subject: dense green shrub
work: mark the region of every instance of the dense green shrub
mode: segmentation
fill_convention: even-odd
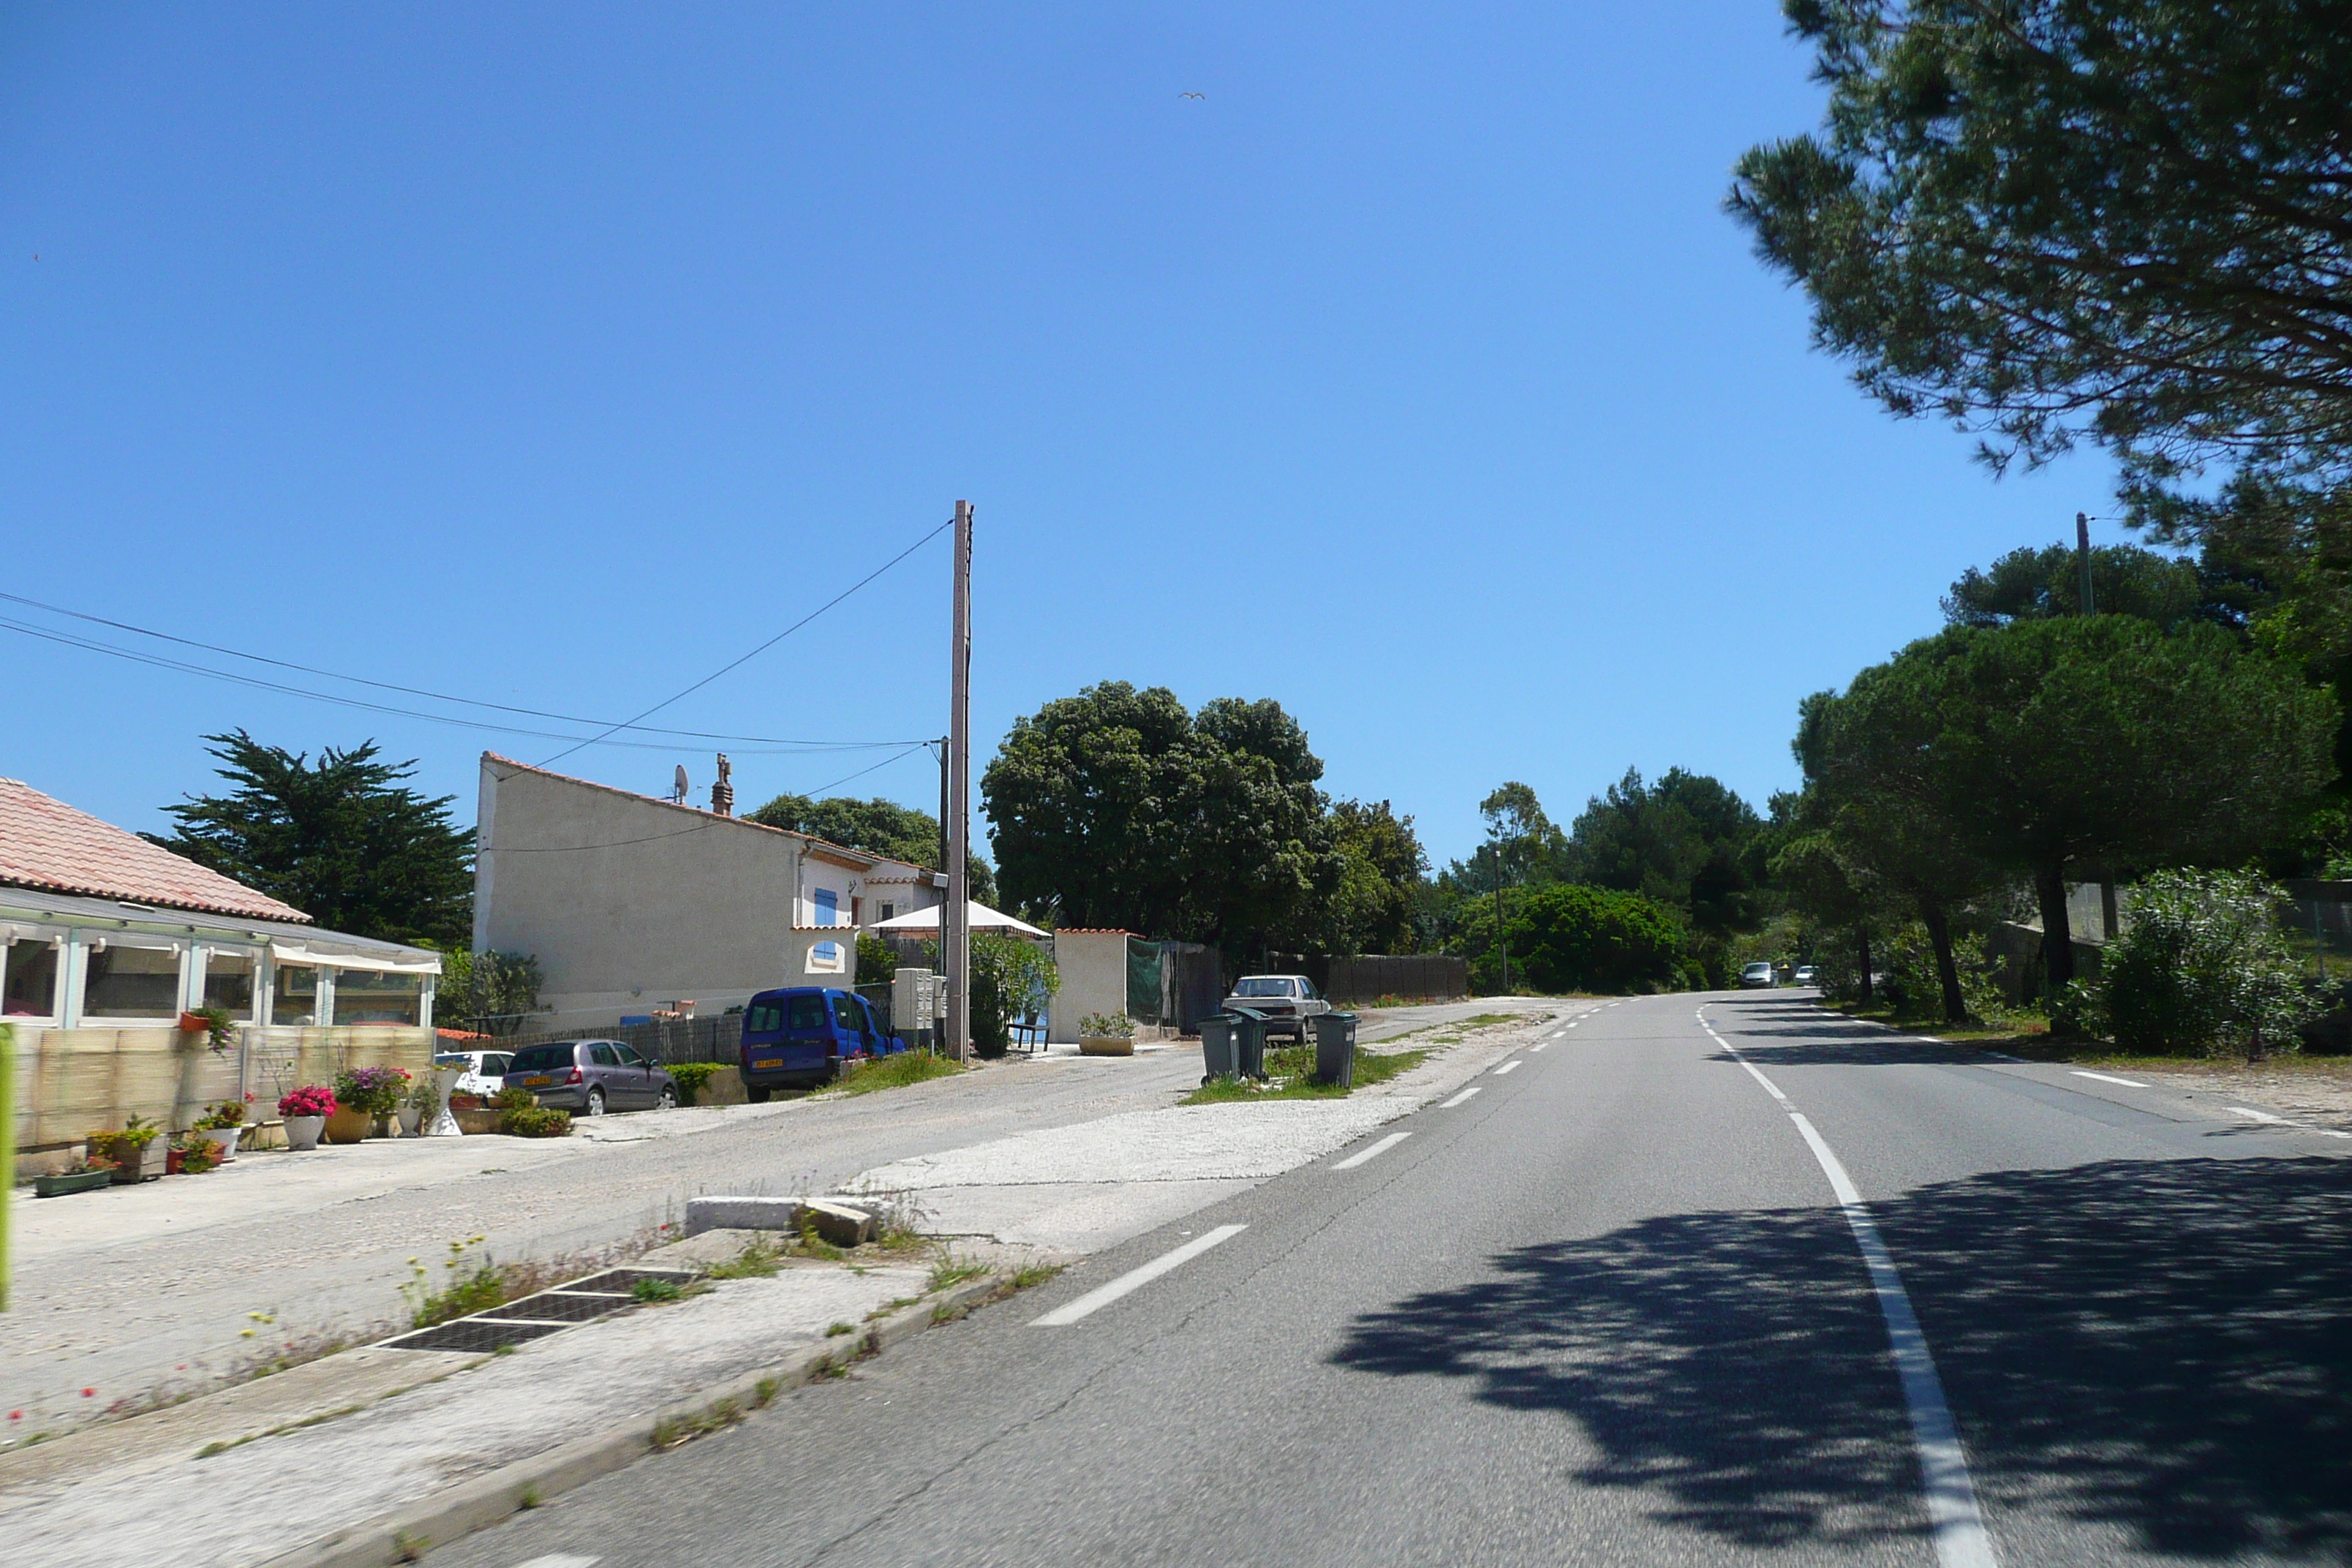
[[[1010,1047],[1010,1026],[1014,1021],[1034,1013],[1041,1016],[1060,984],[1056,967],[1039,947],[1025,939],[995,931],[974,931],[971,938],[971,1031],[975,1053],[985,1058],[1002,1057]]]
[[[567,1136],[571,1129],[572,1118],[570,1112],[560,1109],[536,1107],[527,1110],[506,1110],[502,1119],[503,1131],[510,1135],[530,1138]]]
[[[1675,912],[1641,895],[1573,884],[1554,884],[1531,889],[1512,903],[1507,925],[1515,975],[1548,994],[1578,991],[1618,993],[1670,989],[1682,982],[1687,932]]]
[[[2102,974],[2086,994],[2088,1023],[2104,1022],[2119,1047],[2149,1053],[2242,1051],[2250,1057],[2299,1048],[2295,1028],[2320,1008],[2303,984],[2302,967],[2278,927],[2274,910],[2284,892],[2247,874],[2225,872],[2170,871],[2152,874],[2128,892],[2122,931],[2106,948]]]
[[[719,1063],[673,1063],[666,1068],[676,1083],[680,1104],[694,1105],[710,1078],[719,1070]]]
[[[1885,973],[1886,995],[1899,1014],[1942,1016],[1943,999],[1932,942],[1923,922],[1914,921],[1897,929],[1886,942],[1880,963]],[[1955,931],[1952,936],[1953,956],[1967,1015],[1980,1021],[1999,1017],[2006,1009],[2006,1001],[1997,984],[1999,963],[1990,957],[1982,935]],[[1841,982],[1858,973],[1854,956],[1848,955],[1838,968]]]

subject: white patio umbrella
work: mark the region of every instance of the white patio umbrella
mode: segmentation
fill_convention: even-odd
[[[1042,940],[1049,933],[1023,921],[974,901],[968,901],[970,930],[997,930]],[[879,934],[919,936],[937,934],[940,925],[940,910],[937,907],[910,911],[874,924],[866,929]]]

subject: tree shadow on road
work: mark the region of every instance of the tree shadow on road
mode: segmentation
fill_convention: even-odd
[[[2064,1170],[2002,1173],[1924,1189],[1874,1210],[1903,1271],[1961,1424],[1979,1484],[1995,1509],[2032,1506],[2122,1532],[2146,1548],[2209,1560],[2255,1549],[2327,1561],[2352,1558],[2352,1163],[2250,1158],[2099,1163]],[[1335,1362],[1368,1373],[1467,1378],[1482,1400],[1572,1417],[1601,1451],[1579,1479],[1658,1493],[1661,1518],[1748,1543],[1787,1543],[1923,1529],[1906,1424],[1880,1322],[1843,1218],[1832,1209],[1689,1214],[1650,1221],[1599,1238],[1521,1248],[1494,1259],[1496,1278],[1410,1300],[1353,1323]]]

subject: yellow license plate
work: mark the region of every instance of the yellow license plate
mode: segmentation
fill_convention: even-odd
[[[553,1080],[551,1075],[539,1075],[527,1078],[524,1081],[526,1085],[536,1087],[551,1084]]]
[[[754,1069],[780,1068],[783,1065],[781,1058],[755,1058],[751,1064]]]

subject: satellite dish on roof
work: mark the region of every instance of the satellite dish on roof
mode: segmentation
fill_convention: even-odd
[[[681,763],[677,765],[674,775],[673,802],[682,804],[687,798],[689,792],[689,783],[687,768]]]

